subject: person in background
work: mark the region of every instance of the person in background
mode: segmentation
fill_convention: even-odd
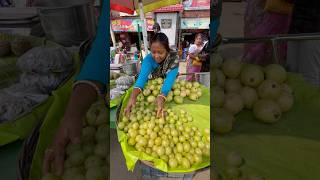
[[[128,34],[129,33],[121,33],[120,36],[119,40],[120,39],[119,45],[121,49],[124,53],[132,51],[131,50],[131,43],[130,38]]]
[[[51,144],[45,151],[42,170],[44,175],[50,172],[50,167],[52,167],[56,175],[62,175],[64,167],[65,149],[66,145],[70,142],[76,144],[80,143],[81,132],[83,124],[82,123],[83,118],[90,107],[97,99],[100,96],[106,93],[106,86],[109,73],[108,68],[109,65],[107,60],[109,57],[109,49],[107,52],[107,34],[106,30],[108,29],[107,21],[107,15],[108,11],[107,6],[108,1],[104,0],[102,6],[102,12],[99,21],[97,34],[88,55],[86,56],[85,61],[78,76],[76,77],[71,96],[63,118],[60,120],[60,124]]]
[[[156,33],[151,40],[150,46],[151,48],[151,54],[148,54],[144,60],[142,61],[142,65],[139,76],[135,84],[129,101],[127,106],[124,111],[126,116],[130,117],[131,110],[137,102],[137,96],[142,92],[144,87],[148,80],[160,77],[164,78],[164,82],[161,89],[161,93],[156,99],[157,112],[156,114],[157,118],[164,117],[164,104],[166,100],[166,96],[171,89],[176,79],[178,72],[179,58],[177,52],[173,51],[169,48],[169,40],[167,36],[163,33]],[[166,173],[146,165],[142,163],[138,163],[137,169],[141,170],[141,174],[143,178],[149,179],[153,179],[156,177],[163,179],[179,178],[183,179],[188,178],[190,179],[193,175],[192,173],[186,174],[180,173],[179,175],[170,173]]]
[[[287,66],[289,71],[301,73],[306,80],[313,85],[320,88],[320,40],[315,39],[313,40],[289,41],[288,44]],[[320,33],[320,0],[307,0],[309,1],[301,0],[295,0],[292,15],[292,21],[290,25],[289,34],[312,33]]]
[[[169,46],[169,41],[167,36],[163,33],[157,33],[152,39],[150,44],[151,50],[151,54],[149,54],[144,58],[138,78],[135,84],[128,104],[125,110],[125,113],[128,117],[131,111],[131,110],[136,103],[137,97],[142,91],[145,85],[149,79],[154,79],[160,77],[164,78],[164,82],[161,89],[161,93],[156,99],[157,109],[158,107],[157,114],[158,117],[162,117],[163,113],[164,103],[168,94],[172,87],[178,74],[178,63],[179,59],[176,52],[172,52]]]
[[[149,55],[149,51],[147,52],[145,51],[145,47],[143,42],[141,45],[141,46],[140,60],[142,61],[147,55],[148,53]]]
[[[161,31],[161,29],[159,23],[155,22],[155,24],[153,26],[153,30],[154,34],[162,32]]]
[[[191,81],[195,80],[194,77],[194,73],[197,73],[201,71],[201,69],[202,61],[204,60],[202,55],[200,53],[202,50],[204,46],[203,39],[203,37],[201,33],[197,33],[195,37],[195,41],[194,44],[190,45],[188,52],[187,63],[187,72],[188,74],[186,79],[187,81]]]
[[[290,12],[282,12],[268,11],[266,5],[268,4],[268,0],[247,0],[247,2],[244,19],[245,23],[244,30],[244,37],[263,37],[271,35],[286,34],[288,33],[290,21]],[[267,65],[272,63],[273,53],[272,48],[272,44],[268,43],[257,43],[253,44],[246,44],[243,59],[245,62],[257,64],[262,65]],[[278,43],[277,48],[279,56],[278,58],[285,61],[286,55],[286,43]]]

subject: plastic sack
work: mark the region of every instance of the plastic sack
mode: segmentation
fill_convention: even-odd
[[[17,61],[17,66],[24,72],[50,73],[53,72],[62,72],[71,71],[73,62],[72,58],[72,54],[68,52],[65,48],[59,47],[50,47],[38,46],[40,47],[35,47],[30,50],[21,56]]]
[[[113,88],[115,89],[111,89],[110,92],[110,99],[112,100],[123,95],[125,92],[126,91],[122,91],[124,90],[117,88]]]
[[[48,97],[48,95],[46,95],[42,94],[40,90],[36,87],[30,87],[32,86],[27,87],[24,85],[20,83],[19,83],[7,88],[0,91],[0,122],[13,120],[15,119],[20,115],[24,113],[29,112],[31,111],[33,107],[45,101]]]
[[[46,75],[42,74],[42,75],[34,73],[23,73],[20,78],[20,82],[26,86],[33,86],[38,87],[41,91],[43,93],[48,94],[52,91],[56,89],[62,81],[66,79],[68,75],[68,73],[63,73],[55,74],[51,73]]]
[[[118,79],[116,79],[115,83],[116,81],[117,86],[121,85],[125,85],[130,86],[132,85],[134,81],[134,77],[128,76],[123,76],[119,77]]]

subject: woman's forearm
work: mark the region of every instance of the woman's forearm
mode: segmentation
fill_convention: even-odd
[[[79,83],[81,84],[76,85],[71,95],[68,106],[66,110],[65,115],[66,119],[72,119],[82,121],[83,117],[85,117],[85,115],[87,111],[90,107],[97,99],[98,95],[97,96],[97,92],[91,85],[83,83]],[[98,83],[95,83],[99,89],[103,86],[102,85]]]
[[[196,57],[194,54],[190,53],[189,56],[193,61]]]
[[[133,88],[133,89],[132,93],[131,98],[138,98],[136,97],[140,94],[141,90],[142,89],[137,88]]]

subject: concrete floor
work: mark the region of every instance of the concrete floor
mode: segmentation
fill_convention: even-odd
[[[124,157],[119,143],[118,143],[116,130],[112,129],[110,132],[110,180],[139,180],[138,175],[139,177],[138,172],[136,172],[132,173],[128,171],[126,166]]]

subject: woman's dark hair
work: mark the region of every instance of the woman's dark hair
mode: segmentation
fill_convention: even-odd
[[[203,34],[202,33],[197,33],[195,36],[196,39],[199,35],[202,39],[203,38]]]
[[[153,26],[153,30],[158,29],[160,32],[161,29],[159,23],[156,22]]]
[[[165,48],[168,52],[170,52],[169,41],[168,37],[163,33],[156,33],[152,38],[151,40],[150,47],[153,43],[157,42],[161,43]]]

